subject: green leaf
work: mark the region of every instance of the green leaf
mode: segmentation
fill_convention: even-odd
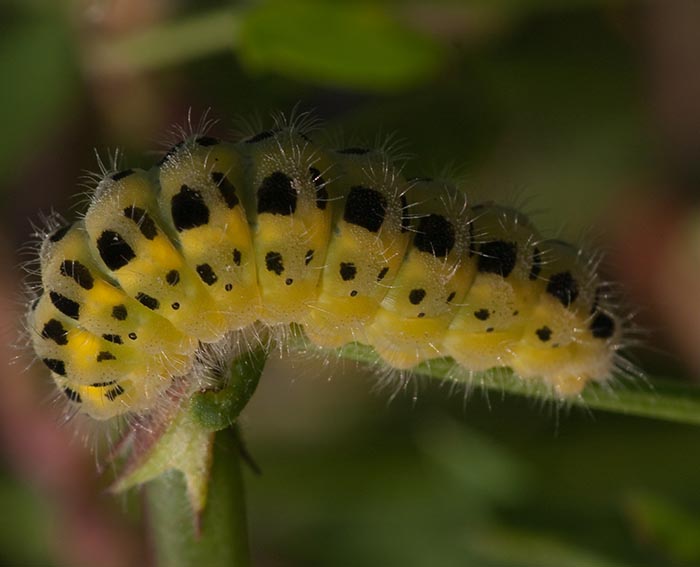
[[[573,405],[613,412],[690,424],[700,425],[700,389],[668,380],[649,380],[634,385],[627,383],[620,383],[614,386],[606,384],[589,383],[579,396],[562,402],[568,405]],[[453,374],[455,363],[451,358],[432,360],[415,368],[415,373],[439,379],[447,379],[464,382],[468,386],[476,386],[486,389],[537,399],[552,400],[552,395],[548,388],[537,381],[529,381],[521,379],[505,368],[499,368],[470,377],[466,375],[462,378]],[[339,350],[341,356],[355,360],[376,364],[379,360],[378,355],[369,347],[357,344],[351,344]]]
[[[184,476],[189,502],[196,518],[204,509],[207,499],[207,488],[213,448],[214,433],[197,422],[191,414],[189,404],[185,404],[169,425],[167,429],[148,452],[140,457],[133,466],[128,467],[112,487],[113,492],[120,492],[150,481],[170,471],[179,471]]]
[[[418,82],[437,70],[441,62],[443,52],[437,43],[403,25],[391,16],[388,7],[379,4],[366,2],[326,2],[309,0],[290,2],[278,0],[258,4],[241,21],[239,52],[242,61],[255,71],[277,73],[294,79],[310,81],[323,85],[378,90],[397,89]]]

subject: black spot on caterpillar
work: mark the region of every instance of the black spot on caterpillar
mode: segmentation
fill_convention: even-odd
[[[42,337],[44,338],[53,340],[57,345],[68,345],[67,332],[61,323],[55,319],[51,319],[45,324],[41,333]]]
[[[102,259],[109,269],[115,271],[123,267],[136,257],[135,252],[119,233],[112,231],[105,231],[97,238],[97,248]]]
[[[171,212],[175,227],[179,231],[183,231],[205,225],[209,222],[209,210],[202,197],[201,193],[183,184],[177,194],[172,197]]]

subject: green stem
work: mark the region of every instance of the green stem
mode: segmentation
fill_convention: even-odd
[[[240,15],[234,10],[228,8],[209,12],[180,21],[168,22],[116,40],[109,40],[97,46],[93,63],[94,70],[101,73],[110,72],[115,70],[146,71],[183,63],[222,51],[233,49],[237,41]]]
[[[206,505],[196,528],[184,478],[180,471],[170,470],[145,485],[153,543],[159,567],[241,567],[250,565],[243,480],[241,472],[241,452],[236,429],[228,428],[215,433],[213,456]]]
[[[593,383],[588,385],[580,396],[567,400],[567,404],[605,411],[665,420],[682,423],[700,425],[700,389],[669,380],[650,379],[634,384],[627,382],[609,386]],[[552,398],[550,391],[530,381],[520,379],[504,369],[482,373],[471,380],[466,376],[452,375],[456,364],[450,359],[438,359],[417,368],[416,373],[433,378],[460,381],[487,389],[515,395],[548,400]],[[362,345],[352,344],[340,350],[343,357],[373,364],[378,362],[378,357],[372,349]]]
[[[147,499],[153,541],[159,567],[196,567],[205,566],[239,567],[249,565],[249,557],[244,492],[241,474],[241,461],[245,461],[246,454],[241,444],[235,422],[257,387],[266,359],[265,350],[261,348],[237,357],[230,367],[230,378],[223,389],[195,394],[144,461],[116,484],[119,490],[150,480],[146,485]]]

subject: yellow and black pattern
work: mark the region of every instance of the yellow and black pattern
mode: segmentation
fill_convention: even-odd
[[[623,331],[621,319],[612,314],[604,283],[578,249],[558,241],[543,240],[522,212],[490,203],[472,205],[456,186],[432,179],[405,179],[384,151],[361,148],[327,149],[315,143],[301,125],[278,122],[275,128],[233,143],[202,135],[192,136],[175,145],[151,171],[126,169],[103,176],[83,219],[47,234],[39,250],[42,292],[32,301],[27,318],[34,349],[69,402],[97,420],[131,412],[150,411],[175,378],[191,372],[202,346],[230,339],[231,334],[260,324],[276,330],[294,323],[303,329],[310,343],[320,348],[337,348],[354,341],[372,346],[390,369],[408,370],[430,359],[449,357],[466,373],[508,366],[523,380],[540,380],[561,397],[578,393],[590,381],[607,381],[616,368]]]

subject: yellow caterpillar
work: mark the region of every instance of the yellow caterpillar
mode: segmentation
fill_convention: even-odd
[[[360,148],[328,149],[314,143],[301,123],[277,121],[275,128],[233,143],[202,135],[191,136],[176,145],[149,171],[126,169],[105,175],[98,184],[84,218],[47,234],[40,247],[41,291],[31,303],[26,320],[36,354],[45,364],[69,402],[96,419],[153,409],[176,377],[190,375],[204,345],[231,340],[231,333],[261,324],[274,329],[299,325],[313,346],[334,349],[355,341],[372,346],[389,368],[407,370],[429,359],[450,357],[461,370],[474,372],[508,366],[523,380],[542,380],[559,398],[579,393],[589,381],[606,381],[621,361],[618,354],[623,332],[623,322],[613,314],[595,267],[576,248],[559,241],[543,240],[523,213],[490,203],[470,205],[462,193],[448,183],[429,179],[405,180],[383,151]]]

